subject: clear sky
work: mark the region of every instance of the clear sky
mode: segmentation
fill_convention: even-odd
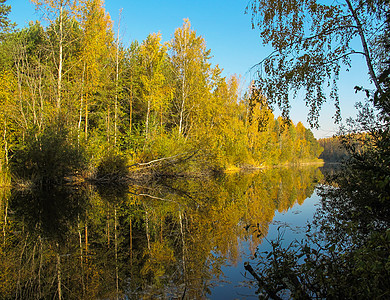
[[[121,21],[121,34],[122,42],[128,46],[132,40],[143,41],[150,32],[161,32],[164,41],[170,40],[176,28],[181,27],[184,18],[189,18],[194,30],[206,40],[207,46],[211,51],[213,64],[217,64],[224,69],[224,75],[228,76],[234,74],[241,75],[244,90],[253,76],[250,71],[251,67],[264,58],[273,50],[269,47],[264,47],[259,39],[257,30],[252,30],[250,14],[245,14],[245,10],[248,0],[149,0],[145,1],[137,0],[105,0],[105,6],[113,21],[115,30],[117,25],[119,10],[123,9]],[[354,94],[354,85],[361,85],[368,86],[366,69],[363,59],[357,58],[351,71],[341,73],[340,90],[340,98],[343,121],[349,116],[355,115],[354,103],[364,99],[364,94]],[[6,4],[11,5],[12,9],[10,19],[17,23],[19,27],[25,27],[30,20],[41,20],[41,15],[35,11],[35,6],[28,0],[7,0]],[[332,102],[324,105],[321,113],[319,130],[313,130],[314,135],[318,138],[332,136],[336,131],[338,126],[333,124],[332,117],[335,111]],[[292,103],[291,117],[294,123],[301,121],[307,128],[307,109],[300,95]]]

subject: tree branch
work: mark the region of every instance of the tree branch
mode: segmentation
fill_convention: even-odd
[[[362,44],[365,55],[366,61],[370,76],[379,94],[382,94],[383,92],[378,79],[376,75],[373,67],[369,49],[367,43],[360,20],[356,12],[356,10],[354,10],[350,0],[346,0],[347,5],[356,23],[359,35],[361,39]]]

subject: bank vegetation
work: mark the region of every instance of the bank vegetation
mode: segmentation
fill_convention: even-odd
[[[274,115],[265,98],[254,88],[243,88],[238,76],[224,77],[222,68],[211,63],[211,50],[207,48],[205,39],[195,31],[187,18],[170,39],[164,43],[160,33],[151,33],[143,42],[134,41],[128,46],[122,45],[120,24],[114,24],[106,11],[102,0],[75,1],[33,1],[41,15],[46,17],[44,22],[32,21],[25,27],[17,30],[7,21],[1,26],[0,54],[0,100],[1,163],[3,170],[11,166],[14,176],[20,178],[39,178],[42,182],[53,181],[59,183],[68,177],[107,181],[109,172],[112,179],[135,177],[157,176],[201,174],[214,174],[230,168],[260,167],[305,162],[317,159],[322,150],[312,133],[300,123],[296,124]],[[5,20],[11,6],[2,5]]]

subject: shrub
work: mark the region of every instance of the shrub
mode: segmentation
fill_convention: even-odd
[[[122,155],[115,150],[111,150],[103,157],[98,165],[96,175],[96,179],[122,179],[127,177],[129,173],[127,159]]]
[[[84,152],[68,139],[68,133],[61,123],[54,123],[49,126],[40,133],[32,129],[24,144],[19,145],[13,152],[10,164],[12,175],[23,180],[33,180],[34,182],[49,183],[62,183],[65,177],[72,175],[84,168],[85,164]]]

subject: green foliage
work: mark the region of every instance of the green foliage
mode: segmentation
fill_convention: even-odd
[[[191,146],[186,142],[184,138],[179,136],[175,133],[166,133],[168,134],[163,134],[159,136],[156,136],[151,140],[146,143],[141,155],[142,155],[144,161],[148,160],[152,160],[154,158],[158,157],[158,158],[170,156],[186,152],[190,150]]]
[[[6,4],[5,5],[6,0],[0,0],[0,42],[4,37],[4,33],[10,30],[12,27],[11,21],[8,18],[8,14],[9,14],[11,10],[11,6]]]
[[[388,230],[368,237],[364,245],[357,248],[352,246],[340,249],[338,244],[328,243],[310,234],[305,241],[292,243],[287,247],[282,246],[282,240],[272,241],[272,251],[264,253],[257,253],[259,260],[256,270],[262,281],[259,285],[261,291],[269,295],[275,293],[279,295],[284,293],[293,299],[382,299],[389,296],[389,280],[390,270],[388,266],[390,261],[389,256],[390,239]]]
[[[96,178],[98,180],[107,178],[113,180],[118,180],[126,178],[129,173],[128,164],[127,159],[121,154],[114,150],[108,150],[102,158],[99,163],[97,167],[96,174]]]
[[[19,145],[13,150],[10,167],[12,172],[16,179],[28,180],[32,180],[39,183],[51,183],[58,184],[63,182],[65,177],[73,175],[81,171],[85,165],[85,160],[82,149],[78,148],[76,144],[71,140],[67,131],[61,122],[52,124],[52,125],[44,129],[42,133],[38,133],[34,128],[26,138],[25,143]]]
[[[337,82],[342,69],[348,70],[351,65],[351,57],[355,55],[361,55],[365,58],[370,78],[375,85],[376,89],[380,90],[376,69],[384,62],[383,57],[387,55],[378,42],[384,35],[386,16],[389,4],[376,1],[344,1],[335,3],[311,0],[287,2],[281,1],[251,0],[246,8],[248,12],[252,13],[252,27],[259,29],[262,42],[273,46],[274,52],[260,62],[256,67],[258,71],[259,78],[256,84],[270,103],[275,104],[282,110],[283,116],[287,118],[290,110],[290,95],[296,96],[299,91],[304,91],[306,104],[310,109],[308,119],[311,126],[318,127],[318,121],[319,113],[324,102],[329,98],[333,100],[336,108],[335,120],[340,122],[340,112]]]

